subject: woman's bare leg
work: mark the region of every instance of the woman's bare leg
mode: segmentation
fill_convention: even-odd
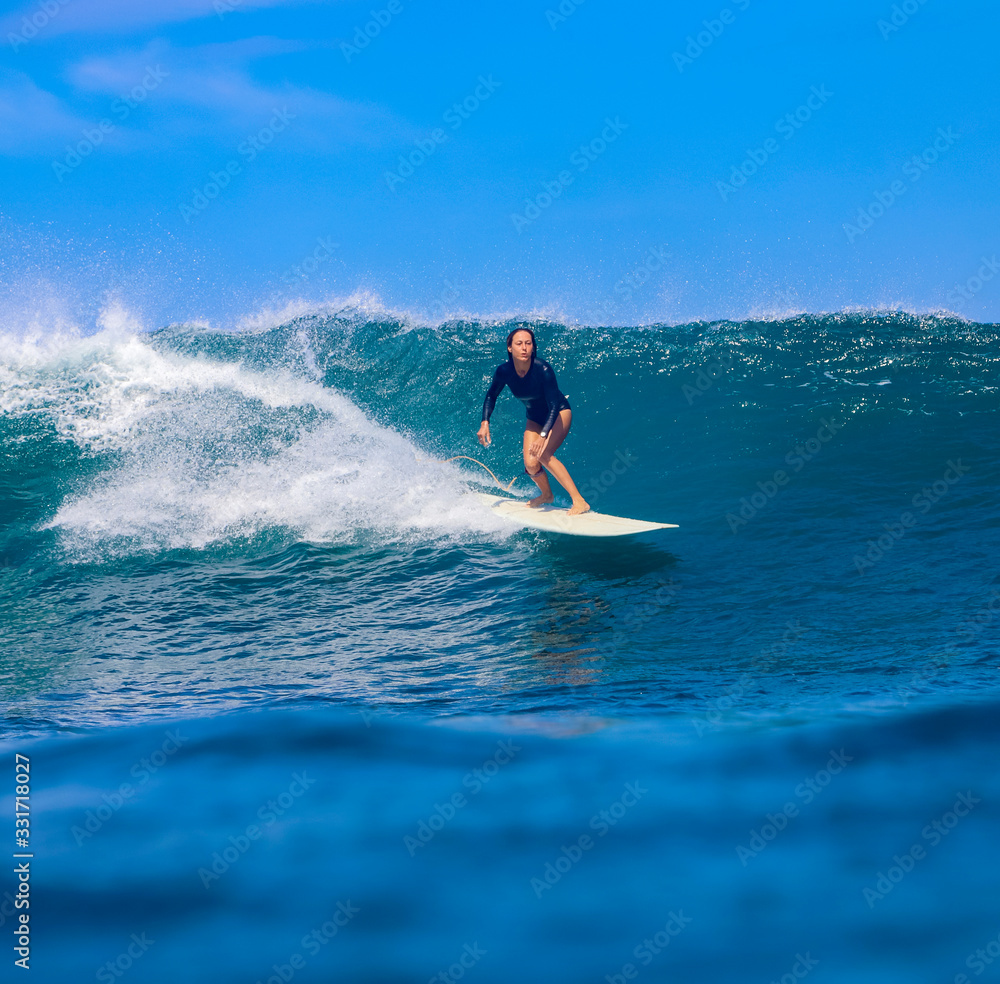
[[[532,421],[527,421],[523,442],[523,458],[526,471],[540,489],[541,494],[527,502],[528,506],[534,507],[553,502],[554,498],[546,473],[538,459],[530,455],[529,450],[530,446],[537,439],[540,432],[540,427]]]
[[[589,511],[590,506],[583,498],[564,465],[554,457],[554,453],[563,442],[570,428],[572,417],[572,410],[565,409],[560,412],[553,425],[545,449],[538,460],[556,479],[571,497],[572,504],[568,512],[571,516]],[[531,426],[533,422],[529,421],[527,425]]]

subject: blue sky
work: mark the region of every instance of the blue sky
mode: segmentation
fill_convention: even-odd
[[[748,1],[618,5],[602,0],[485,0],[476,4],[406,0],[159,0],[37,0],[5,7],[0,19],[0,263],[8,320],[45,309],[87,325],[112,300],[125,305],[146,328],[193,319],[224,326],[283,302],[363,296],[418,315],[538,313],[597,323],[667,322],[861,306],[954,311],[979,321],[1000,321],[1000,112],[996,92],[997,5],[969,0],[849,0],[831,5]]]

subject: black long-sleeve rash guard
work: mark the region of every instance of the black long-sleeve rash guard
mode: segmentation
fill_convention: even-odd
[[[488,421],[493,411],[496,400],[505,386],[509,387],[513,395],[526,406],[527,418],[541,425],[541,436],[547,436],[557,416],[562,409],[570,409],[569,401],[559,389],[551,366],[547,361],[535,358],[528,371],[523,377],[518,374],[511,359],[497,367],[483,404],[483,421]]]

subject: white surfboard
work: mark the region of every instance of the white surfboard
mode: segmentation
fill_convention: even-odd
[[[482,501],[499,514],[523,527],[572,535],[600,537],[619,536],[662,529],[677,528],[677,524],[656,523],[603,514],[591,511],[570,517],[567,509],[548,505],[537,507],[528,507],[525,500],[482,493],[473,493]]]

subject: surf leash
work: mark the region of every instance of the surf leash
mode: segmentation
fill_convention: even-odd
[[[423,462],[446,463],[461,459],[471,461],[483,467],[493,478],[499,487],[505,491],[509,491],[519,476],[515,476],[508,485],[504,486],[490,468],[482,462],[468,456],[460,455],[447,459],[422,459],[417,457],[417,462]]]

